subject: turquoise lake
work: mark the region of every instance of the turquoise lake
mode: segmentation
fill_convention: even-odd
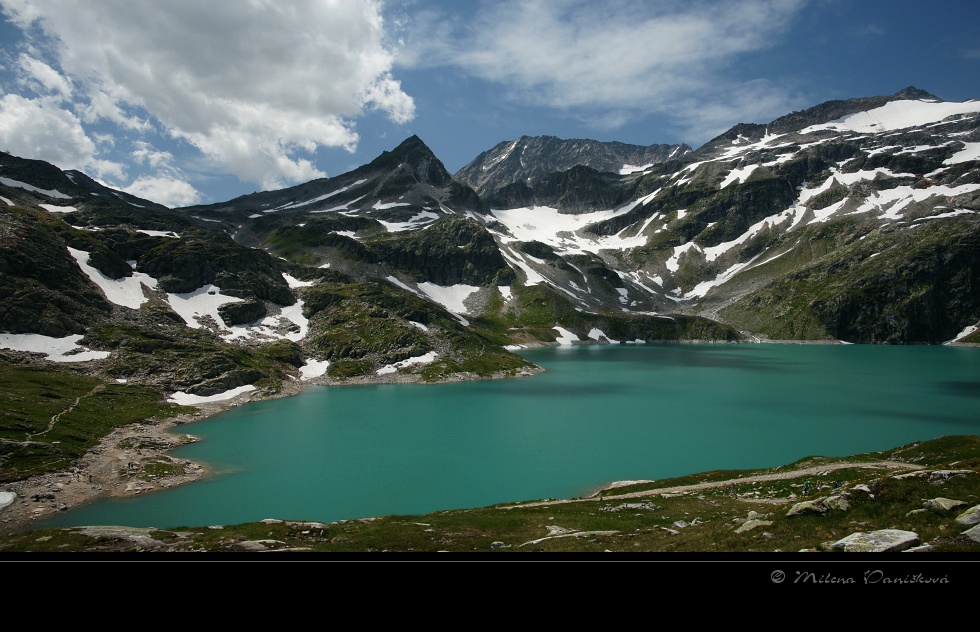
[[[381,515],[413,515],[439,510],[479,507],[503,502],[581,496],[615,480],[660,479],[710,470],[775,467],[812,455],[840,456],[885,449],[950,434],[980,434],[980,349],[931,346],[655,344],[545,348],[520,352],[547,372],[528,378],[429,385],[416,384],[310,388],[298,396],[240,406],[213,418],[179,428],[202,439],[173,454],[206,463],[214,474],[202,481],[125,500],[102,500],[34,524],[39,527],[104,524],[167,528],[241,523],[271,518],[328,522]]]

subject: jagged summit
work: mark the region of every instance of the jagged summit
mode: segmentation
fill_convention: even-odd
[[[532,187],[549,175],[579,166],[589,167],[597,171],[618,173],[623,170],[662,163],[679,157],[691,151],[688,145],[657,144],[646,146],[634,145],[618,142],[606,142],[584,139],[561,139],[554,136],[522,136],[516,140],[503,142],[482,153],[453,175],[457,180],[470,186],[482,196],[489,196],[510,185],[520,184]]]
[[[941,101],[943,100],[927,91],[919,89],[913,86],[909,86],[892,95],[897,99],[904,100],[918,100]]]

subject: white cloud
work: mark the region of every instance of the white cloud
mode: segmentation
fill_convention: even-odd
[[[43,32],[56,55],[57,66],[86,98],[78,113],[86,123],[106,119],[137,130],[147,125],[140,111],[164,127],[175,138],[187,140],[241,178],[270,187],[323,175],[309,159],[318,147],[354,148],[359,139],[352,120],[370,108],[380,110],[398,124],[414,118],[414,103],[391,74],[393,56],[386,46],[380,0],[294,0],[288,3],[256,1],[233,4],[184,0],[151,3],[126,0],[68,3],[57,0],[0,0],[5,15],[28,34]]]
[[[45,63],[26,54],[21,54],[19,61],[20,68],[26,76],[26,81],[37,92],[51,94],[63,99],[69,99],[73,92],[70,82],[55,70]],[[43,90],[38,90],[36,84],[40,84]]]
[[[122,190],[133,195],[162,204],[169,207],[178,207],[194,205],[201,201],[201,195],[193,186],[186,182],[171,176],[140,176],[133,183]]]
[[[47,161],[65,169],[82,169],[91,170],[100,177],[123,177],[123,165],[99,158],[96,144],[85,132],[79,120],[70,112],[60,107],[56,98],[28,99],[16,94],[7,94],[0,97],[0,148],[15,155],[24,156]]]
[[[173,156],[170,152],[158,150],[150,144],[144,141],[136,141],[134,144],[135,149],[130,153],[137,164],[147,164],[155,168],[168,167],[172,166]]]
[[[398,61],[408,66],[455,66],[474,76],[500,84],[510,98],[524,103],[547,106],[596,121],[598,126],[608,127],[645,113],[675,114],[683,104],[694,101],[713,107],[731,107],[726,99],[744,85],[728,73],[740,56],[768,49],[796,17],[807,0],[762,0],[691,2],[666,1],[656,2],[565,0],[508,0],[482,4],[474,19],[463,21],[431,13],[420,13],[415,20],[419,33],[405,44]],[[778,101],[778,89],[769,85],[767,102]],[[759,85],[749,84],[750,91],[759,92]]]

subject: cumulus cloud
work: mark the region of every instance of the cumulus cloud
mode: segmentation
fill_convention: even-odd
[[[50,94],[66,100],[72,96],[73,88],[68,80],[47,64],[26,54],[20,54],[19,65],[24,77],[23,82],[29,84],[34,91],[43,94]]]
[[[3,150],[19,156],[26,156],[50,162],[64,169],[78,168],[92,171],[99,177],[118,178],[123,176],[124,170],[121,164],[99,158],[98,145],[86,133],[77,117],[60,106],[56,99],[42,98],[30,99],[14,94],[6,94],[0,100],[0,144]]]
[[[522,103],[547,106],[575,115],[585,110],[599,125],[607,127],[641,114],[682,114],[677,118],[693,125],[697,119],[678,109],[693,101],[718,109],[736,107],[726,99],[743,86],[726,73],[741,56],[768,49],[799,13],[806,0],[685,1],[639,2],[613,0],[599,3],[582,0],[508,0],[482,4],[474,19],[465,21],[432,12],[418,14],[416,24],[422,34],[406,40],[399,61],[409,67],[455,66],[470,74],[499,84],[508,97]],[[740,98],[742,118],[777,113],[792,100],[771,85],[763,104]],[[749,92],[759,92],[759,85],[746,85]]]
[[[187,182],[171,176],[140,176],[130,185],[122,189],[125,192],[171,207],[189,206],[199,203],[201,199],[200,193],[191,185]]]
[[[359,140],[353,120],[367,110],[379,110],[398,124],[414,118],[414,102],[392,75],[393,55],[386,45],[380,0],[295,0],[288,3],[261,1],[234,4],[180,0],[148,3],[125,0],[101,0],[96,3],[67,3],[56,0],[0,0],[5,16],[27,33],[44,33],[60,69],[87,98],[77,111],[87,123],[104,119],[135,129],[146,128],[148,116],[175,138],[187,140],[242,179],[270,187],[323,175],[309,159],[319,146],[353,149]]]

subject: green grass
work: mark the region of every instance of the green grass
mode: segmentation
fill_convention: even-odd
[[[55,368],[0,363],[0,482],[21,480],[31,476],[67,468],[115,427],[154,417],[169,417],[190,409],[165,403],[160,392],[148,387],[110,383],[97,378]]]

